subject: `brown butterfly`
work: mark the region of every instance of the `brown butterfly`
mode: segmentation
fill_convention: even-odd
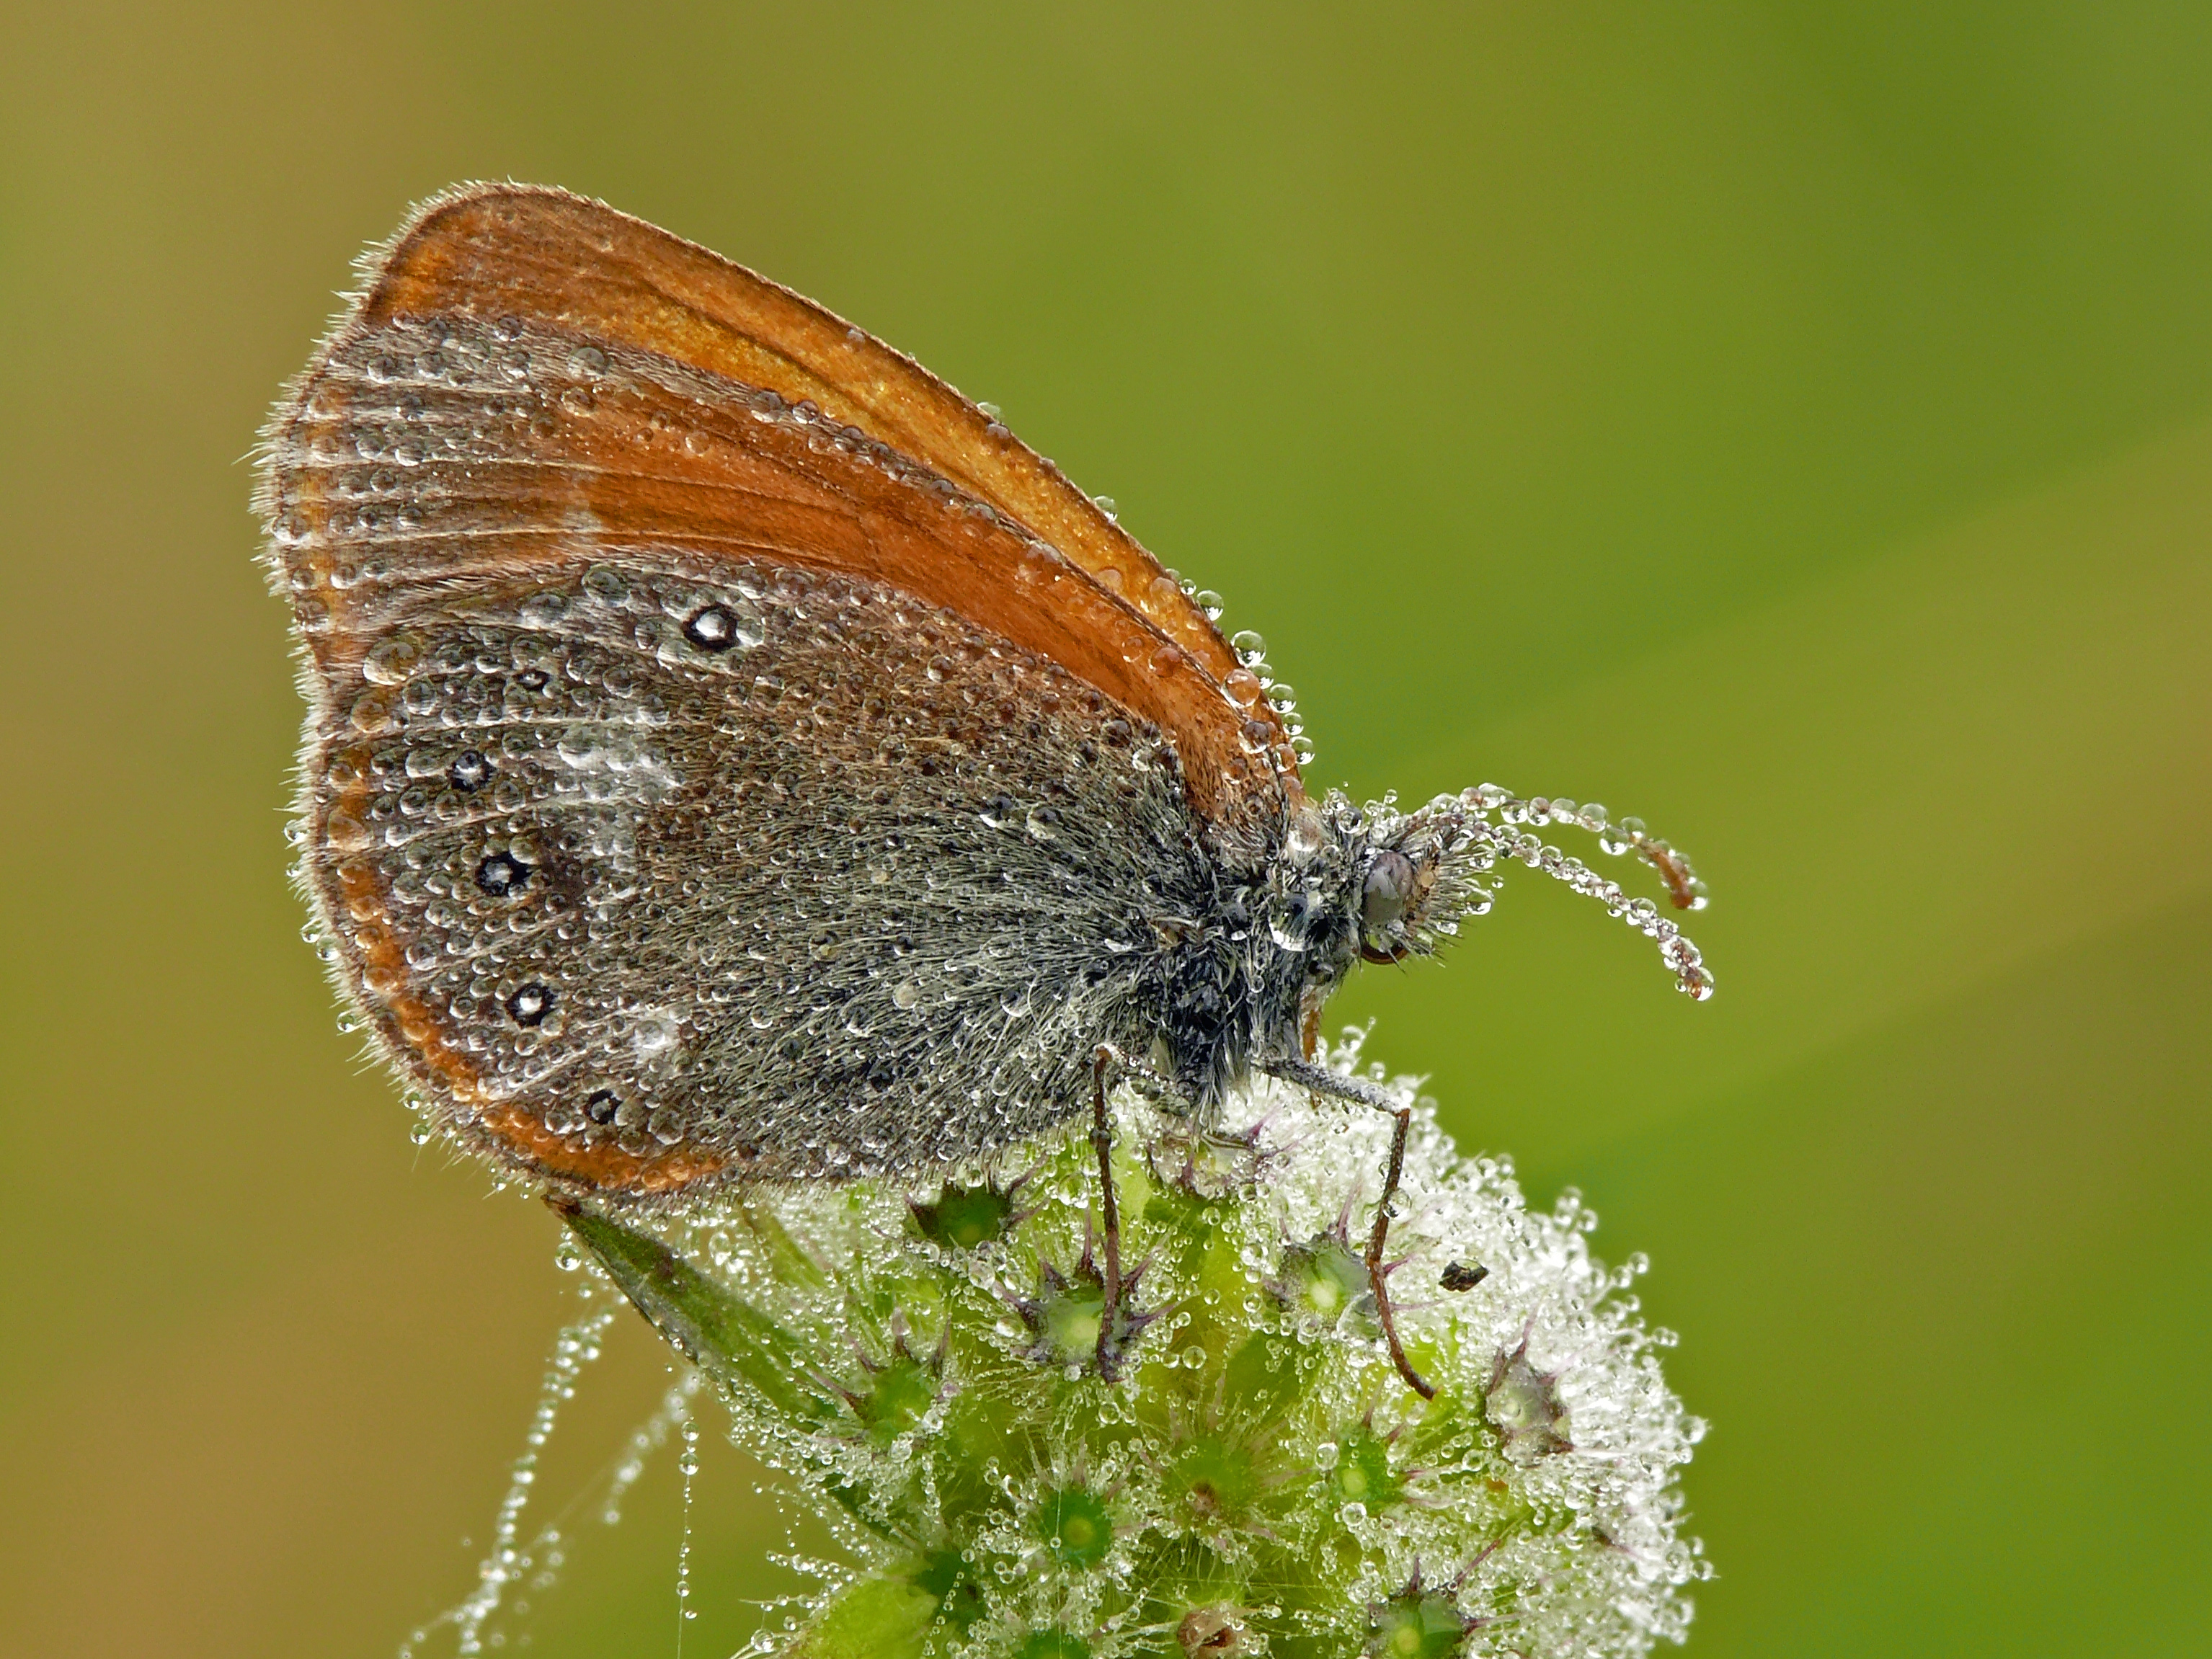
[[[427,204],[367,264],[364,288],[272,419],[258,503],[270,526],[269,567],[303,641],[302,882],[329,940],[335,978],[440,1126],[498,1160],[572,1192],[660,1195],[717,1181],[928,1170],[1014,1144],[1084,1112],[1109,1052],[1156,1070],[1165,1095],[1201,1116],[1255,1068],[1358,1100],[1376,1092],[1310,1063],[1320,1006],[1355,962],[1426,952],[1489,900],[1484,880],[1514,856],[1570,880],[1658,939],[1684,987],[1702,996],[1712,981],[1672,924],[1521,826],[1572,821],[1646,857],[1686,907],[1698,890],[1679,854],[1601,811],[1474,790],[1409,813],[1306,793],[1294,730],[1255,649],[1232,649],[1191,592],[994,415],[823,308],[678,238],[566,191],[502,185],[462,187]]]

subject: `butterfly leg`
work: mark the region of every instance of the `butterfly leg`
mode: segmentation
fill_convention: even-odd
[[[1268,1062],[1262,1069],[1273,1075],[1321,1094],[1370,1106],[1393,1116],[1395,1126],[1384,1183],[1364,1259],[1377,1316],[1394,1364],[1410,1389],[1425,1400],[1434,1399],[1437,1389],[1419,1374],[1403,1349],[1388,1290],[1383,1256],[1393,1205],[1398,1194],[1412,1112],[1380,1089],[1360,1079],[1346,1078],[1298,1058]]]
[[[1109,1382],[1118,1376],[1122,1357],[1139,1333],[1158,1316],[1158,1312],[1139,1312],[1127,1303],[1146,1264],[1125,1273],[1121,1267],[1121,1239],[1117,1192],[1112,1168],[1113,1125],[1106,1097],[1109,1067],[1145,1085],[1158,1103],[1188,1115],[1197,1111],[1197,1105],[1179,1084],[1108,1043],[1101,1043],[1093,1051],[1094,1118],[1090,1137],[1097,1161],[1102,1188],[1103,1262],[1098,1269],[1103,1293],[1097,1352],[1100,1373]]]
[[[1398,1193],[1405,1147],[1409,1130],[1411,1109],[1401,1108],[1394,1114],[1395,1121],[1383,1194],[1379,1202],[1364,1260],[1382,1326],[1394,1364],[1408,1385],[1425,1400],[1434,1399],[1436,1389],[1411,1365],[1398,1334],[1386,1284],[1383,1250],[1387,1238],[1392,1205]]]

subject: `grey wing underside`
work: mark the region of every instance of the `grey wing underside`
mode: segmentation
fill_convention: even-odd
[[[338,872],[372,866],[389,935],[404,951],[375,983],[366,941],[346,957],[372,1008],[410,1008],[476,1079],[468,1101],[446,1089],[419,1036],[385,1033],[392,1057],[461,1129],[489,1107],[519,1109],[572,1149],[646,1158],[684,1147],[732,1171],[775,1178],[933,1167],[1006,1146],[1084,1108],[1091,1046],[1120,1038],[1158,945],[1150,921],[1195,865],[1195,833],[1170,750],[1148,743],[1118,706],[1054,665],[897,590],[761,562],[708,563],[676,550],[602,548],[465,594],[426,585],[404,596],[365,665],[368,690],[309,736],[309,815],[331,856],[310,870],[343,940],[348,892]]]

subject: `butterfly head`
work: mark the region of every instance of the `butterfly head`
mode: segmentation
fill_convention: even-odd
[[[1498,880],[1509,863],[1517,862],[1565,883],[1655,941],[1684,991],[1701,1001],[1711,994],[1712,979],[1694,947],[1651,899],[1636,897],[1565,849],[1534,833],[1534,826],[1559,823],[1591,833],[1607,854],[1632,854],[1660,877],[1668,904],[1677,909],[1703,909],[1704,887],[1683,855],[1631,817],[1612,823],[1602,807],[1541,799],[1523,799],[1486,784],[1401,813],[1390,798],[1360,807],[1334,793],[1320,808],[1336,856],[1327,861],[1336,873],[1336,950],[1313,953],[1310,970],[1315,976],[1340,977],[1354,957],[1373,963],[1395,963],[1435,953],[1466,920],[1489,911]]]
[[[1462,802],[1448,795],[1413,813],[1399,813],[1390,802],[1371,803],[1358,815],[1364,828],[1357,893],[1356,935],[1359,957],[1370,963],[1393,963],[1431,953],[1456,932],[1462,918],[1488,909],[1491,896],[1480,879],[1494,865],[1496,854],[1489,840],[1473,830]]]

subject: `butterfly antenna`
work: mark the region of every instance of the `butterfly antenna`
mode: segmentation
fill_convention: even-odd
[[[1701,1002],[1712,996],[1716,982],[1696,946],[1649,897],[1630,897],[1618,884],[1522,826],[1564,823],[1594,834],[1601,850],[1615,857],[1632,853],[1657,873],[1674,908],[1695,911],[1706,907],[1706,890],[1686,857],[1662,839],[1650,836],[1642,820],[1630,816],[1613,821],[1601,804],[1577,804],[1563,798],[1518,798],[1499,786],[1487,783],[1463,793],[1460,801],[1479,816],[1466,826],[1501,857],[1511,856],[1604,904],[1610,913],[1655,940],[1683,993]]]

